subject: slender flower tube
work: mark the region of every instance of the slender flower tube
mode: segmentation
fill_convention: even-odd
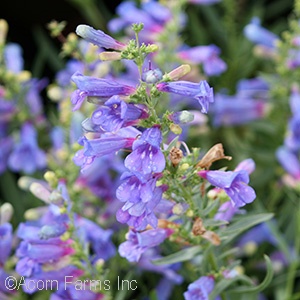
[[[87,25],[78,25],[76,29],[76,33],[87,41],[96,45],[96,46],[106,48],[106,49],[123,50],[126,48],[126,45],[116,40],[110,36],[104,33],[103,31],[94,29],[94,28]]]
[[[73,105],[73,111],[79,109],[83,102],[86,97],[97,97],[105,99],[109,98],[115,95],[129,95],[135,92],[136,89],[134,87],[118,83],[116,81],[93,77],[89,76],[85,76],[79,72],[77,72],[70,78],[76,84],[78,89],[73,92],[71,96],[71,101]]]
[[[198,83],[195,83],[186,81],[164,82],[159,83],[155,86],[159,91],[173,93],[184,96],[195,98],[199,103],[201,107],[201,113],[208,113],[209,103],[214,102],[213,91],[213,87],[212,89],[204,79]]]

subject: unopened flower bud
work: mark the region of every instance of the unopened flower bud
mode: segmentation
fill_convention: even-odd
[[[57,185],[58,180],[54,172],[52,171],[47,171],[44,175],[45,180],[47,181],[49,185],[53,187]]]
[[[121,52],[103,52],[99,54],[99,56],[100,60],[105,61],[112,61],[121,60],[122,57]]]
[[[178,135],[182,133],[182,128],[177,124],[172,124],[170,125],[170,129],[174,134]]]
[[[162,72],[161,70],[157,68],[157,69],[145,71],[142,75],[142,80],[147,83],[152,84],[153,84],[161,80],[162,78]]]
[[[175,81],[179,80],[182,77],[191,71],[191,67],[187,64],[184,64],[173,70],[166,75],[168,80]]]
[[[146,49],[146,52],[149,53],[155,52],[158,51],[159,47],[157,45],[153,44],[149,45],[148,45]]]
[[[6,20],[2,19],[0,19],[0,45],[4,44],[5,42],[8,30],[8,24]]]
[[[12,216],[14,211],[12,205],[9,203],[4,203],[0,208],[0,225],[5,223],[9,222]]]
[[[172,209],[172,213],[176,215],[182,215],[185,210],[182,204],[181,203],[176,203],[173,207]]]
[[[47,96],[53,101],[57,102],[61,100],[63,96],[62,89],[60,87],[56,86],[49,86],[47,90]]]
[[[169,115],[169,119],[175,123],[176,124],[185,124],[190,122],[194,120],[194,115],[188,111],[184,110],[185,111],[181,111],[173,113]]]
[[[49,203],[49,201],[50,191],[45,188],[42,184],[35,182],[31,184],[29,188],[30,191],[33,195],[47,203]]]
[[[39,219],[48,209],[48,207],[40,207],[36,208],[28,209],[24,214],[24,218],[29,221],[33,221]]]

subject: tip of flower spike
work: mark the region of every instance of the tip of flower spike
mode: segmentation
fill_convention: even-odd
[[[76,34],[84,38],[87,34],[88,30],[89,30],[93,27],[91,27],[87,25],[78,25],[75,32],[76,32]]]

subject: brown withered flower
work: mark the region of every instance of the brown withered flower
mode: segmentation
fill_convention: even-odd
[[[233,158],[230,156],[225,156],[224,153],[224,149],[222,144],[220,142],[209,149],[208,151],[201,160],[197,163],[196,167],[205,168],[205,169],[209,169],[212,163],[218,160],[225,159],[230,160]]]
[[[172,147],[169,154],[170,155],[170,159],[172,163],[173,166],[175,167],[179,164],[183,157],[183,151],[176,147]]]

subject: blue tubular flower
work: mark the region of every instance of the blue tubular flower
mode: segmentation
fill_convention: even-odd
[[[19,44],[11,43],[9,44],[7,44],[4,49],[4,59],[6,67],[8,70],[16,74],[22,71],[24,66],[24,61],[22,55],[22,49]]]
[[[37,134],[35,129],[32,124],[26,123],[22,126],[21,131],[20,142],[14,147],[13,151],[10,156],[8,162],[9,167],[14,171],[22,171],[26,173],[30,174],[38,169],[42,169],[46,167],[46,156],[44,152],[38,147],[37,140]]]
[[[202,276],[197,280],[193,283],[189,284],[188,289],[184,294],[184,296],[185,300],[209,300],[209,295],[213,290],[215,283],[214,277],[212,276]]]
[[[234,96],[230,96],[218,94],[216,96],[216,100],[214,104],[211,108],[211,113],[213,117],[213,124],[217,127],[223,125],[223,126],[236,125],[244,124],[257,119],[262,118],[265,112],[265,108],[266,106],[264,102],[260,100],[256,100],[251,98],[241,99],[238,95]]]
[[[13,147],[13,142],[12,138],[8,137],[4,138],[0,138],[0,145],[1,143],[0,152],[0,174],[4,172],[6,170],[8,157],[9,157],[11,150]]]
[[[81,170],[83,173],[85,169],[91,165],[96,157],[99,157],[113,153],[125,148],[131,148],[132,145],[135,139],[131,137],[123,137],[119,135],[104,135],[99,138],[91,140],[89,140],[83,137],[79,140],[79,144],[83,145],[84,149],[77,151],[73,159],[76,165],[81,166]]]
[[[159,91],[173,93],[184,96],[189,97],[195,98],[199,103],[201,107],[201,113],[208,113],[209,103],[214,102],[213,91],[213,87],[212,89],[204,79],[198,83],[195,83],[186,81],[164,82],[158,83],[156,86]]]
[[[294,177],[295,179],[300,180],[300,163],[298,158],[296,154],[285,146],[282,146],[277,149],[276,154],[277,159],[285,170],[288,173]]]
[[[70,79],[76,84],[78,89],[73,92],[71,96],[71,101],[73,105],[73,111],[79,109],[83,102],[86,97],[98,97],[102,99],[106,99],[111,97],[115,95],[129,95],[135,92],[135,88],[131,86],[125,85],[112,80],[110,80],[88,76],[83,76],[80,72],[76,72]]]
[[[288,131],[289,129],[289,134],[285,139],[285,145],[290,149],[293,151],[299,151],[300,149],[300,112],[296,114],[289,120],[289,126]]]
[[[158,174],[154,176],[149,175],[145,177],[138,177],[126,171],[120,179],[126,180],[121,184],[117,190],[116,195],[119,200],[123,202],[126,202],[123,207],[119,209],[116,216],[118,221],[121,223],[126,223],[138,230],[144,230],[149,223],[155,229],[157,225],[157,219],[153,211],[160,201],[163,193],[167,187],[163,186],[156,187],[156,182],[159,176]]]
[[[160,228],[156,229],[147,230],[142,232],[138,232],[135,230],[131,230],[127,233],[126,238],[128,240],[119,245],[119,252],[120,256],[125,257],[128,261],[133,262],[138,262],[142,254],[148,249],[159,245],[168,237],[173,233],[173,229],[167,229]]]
[[[228,171],[229,172],[221,171],[201,171],[197,173],[201,176],[206,179],[213,185],[224,190],[230,198],[233,206],[236,207],[240,207],[252,202],[253,202],[256,197],[255,192],[253,188],[247,185],[249,182],[249,175],[245,170],[241,170],[236,172]]]
[[[110,132],[117,132],[121,127],[126,126],[132,125],[137,122],[141,118],[145,118],[149,115],[146,112],[146,107],[139,105],[128,103],[121,100],[119,96],[112,96],[109,100],[105,102],[105,106],[102,106],[93,112],[91,119],[94,125],[98,125],[102,130]]]
[[[96,256],[92,259],[95,261],[99,259],[107,260],[115,255],[116,251],[115,247],[111,240],[112,233],[114,232],[110,229],[105,230],[95,223],[87,219],[79,217],[77,223],[79,234],[82,238],[85,243],[90,244]]]
[[[259,44],[269,48],[275,48],[275,44],[277,40],[279,40],[278,36],[268,30],[264,28],[260,25],[260,19],[256,17],[253,17],[251,21],[244,29],[244,33],[247,38],[252,42],[256,44]]]
[[[159,126],[152,126],[154,127],[145,130],[142,134],[140,138],[135,141],[132,146],[132,153],[127,156],[125,160],[125,167],[133,172],[137,172],[144,175],[149,174],[153,172],[158,173],[163,171],[165,167],[165,157],[160,149],[160,145],[162,141],[162,135]]]
[[[10,223],[5,223],[1,225],[0,226],[0,270],[2,265],[3,266],[7,259],[10,253],[12,246],[12,240],[13,238],[12,231],[13,233],[12,226]]]
[[[213,45],[209,45],[207,46],[199,46],[190,48],[179,52],[178,55],[181,59],[198,64],[201,63],[203,64],[204,73],[208,76],[219,75],[225,71],[226,71],[227,67],[226,63],[221,59],[219,58],[220,50],[217,46]]]
[[[99,47],[102,47],[108,49],[120,50],[121,51],[125,49],[126,45],[118,41],[106,34],[102,31],[101,30],[97,30],[87,25],[78,25],[76,29],[76,33],[87,41]]]

